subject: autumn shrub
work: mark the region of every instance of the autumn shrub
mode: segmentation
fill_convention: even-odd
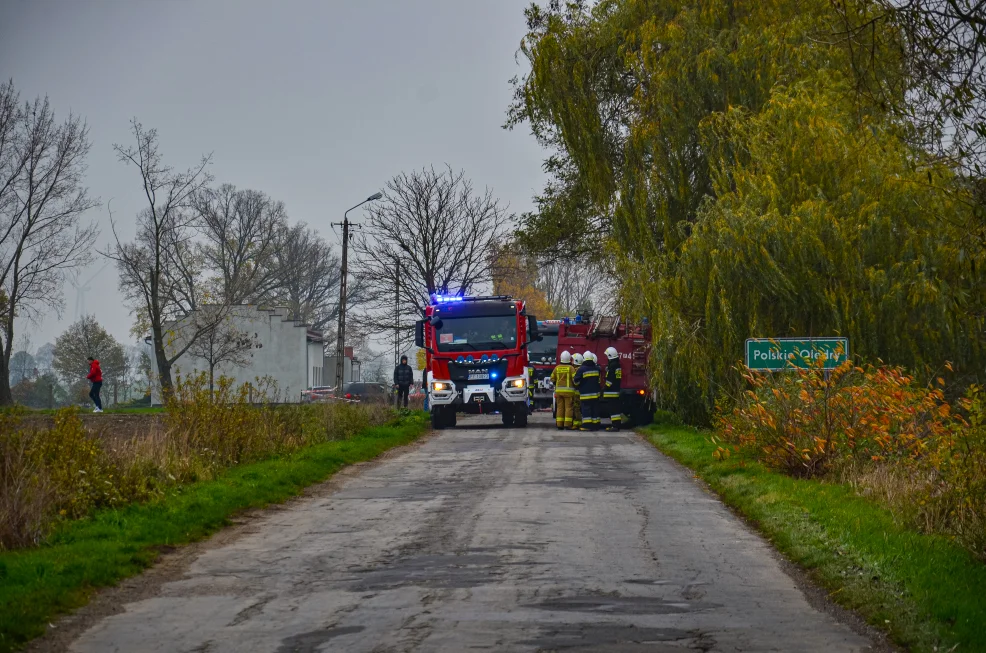
[[[925,519],[927,528],[946,532],[954,536],[982,559],[986,561],[986,399],[978,386],[972,386],[960,402],[967,419],[967,425],[957,430],[948,447],[933,458],[935,475],[928,499],[920,511],[920,516]]]
[[[928,447],[937,448],[941,438],[952,434],[955,419],[940,387],[919,386],[900,367],[880,366],[857,367],[848,361],[831,371],[819,367],[775,373],[756,372],[744,369],[740,372],[748,385],[731,410],[718,417],[719,432],[727,443],[752,450],[768,465],[796,476],[813,477],[831,470],[834,465],[850,465],[861,461],[912,460],[928,453]]]
[[[44,525],[51,519],[49,514],[54,504],[50,484],[43,474],[37,460],[31,455],[28,438],[22,433],[11,430],[9,421],[0,419],[0,548],[30,546],[38,543],[45,534]]]
[[[26,426],[17,412],[0,415],[0,549],[39,545],[60,520],[83,518],[100,508],[156,498],[180,485],[210,479],[232,466],[285,454],[316,443],[352,437],[369,426],[384,423],[396,415],[389,407],[346,404],[278,405],[276,387],[263,381],[236,387],[229,378],[221,378],[211,393],[205,375],[178,378],[161,421],[127,437],[108,437],[88,430],[73,407],[58,412],[50,429]]]
[[[847,483],[893,509],[897,515],[924,531],[951,535],[986,560],[986,403],[977,387],[972,388],[953,410],[944,397],[944,381],[940,378],[930,385],[919,384],[900,367],[867,365],[863,368],[848,362],[829,372],[819,367],[773,374],[741,370],[748,387],[728,410],[721,410],[717,419],[717,457],[743,451],[770,467],[798,477],[820,477]]]

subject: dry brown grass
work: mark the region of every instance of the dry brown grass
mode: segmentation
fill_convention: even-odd
[[[339,404],[279,405],[263,401],[266,395],[255,388],[236,388],[227,380],[220,380],[215,395],[210,397],[203,376],[180,381],[164,415],[114,421],[111,429],[88,428],[76,410],[67,408],[42,428],[36,420],[25,421],[12,414],[0,418],[0,550],[40,544],[60,520],[82,518],[97,509],[153,499],[180,485],[210,479],[232,466],[282,455],[319,442],[349,438],[369,426],[384,423],[396,415],[390,407],[379,405]]]

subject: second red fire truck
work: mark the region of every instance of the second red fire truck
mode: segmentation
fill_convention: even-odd
[[[636,324],[624,322],[619,316],[599,316],[587,319],[578,316],[574,318],[565,318],[558,327],[557,355],[566,350],[573,354],[591,351],[596,355],[600,367],[605,367],[608,362],[604,351],[609,347],[614,347],[618,352],[622,372],[621,387],[621,401],[623,414],[628,415],[634,424],[645,424],[652,421],[655,405],[648,386],[647,365],[651,343],[651,329],[648,323]]]

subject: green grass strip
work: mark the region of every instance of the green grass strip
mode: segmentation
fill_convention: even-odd
[[[0,553],[0,651],[11,651],[43,633],[51,618],[85,604],[94,589],[110,586],[145,569],[157,559],[159,547],[180,545],[199,540],[229,524],[229,518],[246,509],[258,508],[296,496],[306,487],[324,480],[342,467],[373,458],[394,447],[410,443],[427,430],[427,417],[422,413],[416,413],[388,425],[370,428],[351,439],[318,444],[282,458],[232,468],[216,480],[192,484],[161,500],[98,512],[91,518],[68,523],[55,534],[49,543],[40,548]]]
[[[986,651],[986,566],[957,544],[942,536],[924,535],[899,523],[890,511],[839,484],[796,479],[769,470],[736,454],[724,461],[715,461],[708,434],[686,428],[654,425],[640,430],[663,452],[695,471],[724,501],[748,518],[787,557],[805,568],[817,583],[830,590],[833,600],[856,611],[870,623],[888,632],[895,642],[916,651],[966,651]]]

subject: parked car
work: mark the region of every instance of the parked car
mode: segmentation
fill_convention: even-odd
[[[324,386],[314,386],[307,390],[302,391],[301,396],[302,402],[310,403],[314,402],[323,401],[334,396],[334,386],[322,385]]]
[[[374,402],[386,402],[390,400],[390,391],[385,385],[380,383],[358,382],[352,382],[344,385],[342,397],[349,401]]]

